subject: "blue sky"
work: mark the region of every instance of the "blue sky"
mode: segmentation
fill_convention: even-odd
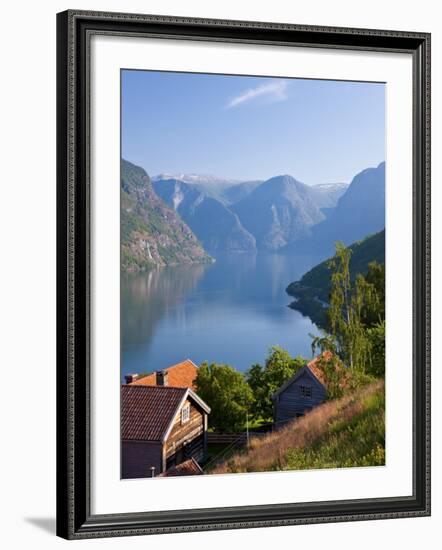
[[[143,167],[152,176],[165,172],[207,174],[236,179],[265,179],[282,174],[289,174],[309,185],[332,182],[349,182],[357,172],[385,161],[385,84],[301,79],[288,79],[149,71],[123,70],[122,75],[122,153],[124,158]]]

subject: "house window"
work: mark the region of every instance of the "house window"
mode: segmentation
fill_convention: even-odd
[[[189,421],[190,417],[190,406],[191,405],[187,404],[182,408],[181,413],[181,423],[183,424]]]
[[[300,388],[301,396],[305,398],[311,398],[312,396],[312,388],[311,386],[307,386],[301,385]]]

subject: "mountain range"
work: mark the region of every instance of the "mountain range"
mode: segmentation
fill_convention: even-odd
[[[225,250],[230,251],[242,251],[259,249],[276,251],[295,241],[309,236],[312,227],[327,217],[328,211],[334,208],[338,200],[347,188],[347,184],[328,184],[312,187],[299,182],[290,176],[278,176],[265,181],[253,181],[235,182],[213,178],[190,176],[161,176],[153,177],[153,186],[156,193],[171,207],[175,209],[196,235],[206,250],[213,251]]]
[[[162,174],[151,179],[144,170],[124,160],[122,166],[122,252],[124,265],[139,265],[141,269],[152,264],[157,265],[210,261],[209,255],[218,251],[251,251],[256,250],[305,253],[312,251],[325,257],[333,252],[336,240],[349,244],[383,229],[385,225],[385,162],[374,168],[368,168],[356,175],[350,183],[331,183],[309,186],[288,175],[276,176],[267,180],[241,181],[194,174]]]

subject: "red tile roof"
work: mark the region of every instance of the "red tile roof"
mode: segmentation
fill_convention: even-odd
[[[195,475],[199,475],[203,474],[203,471],[197,462],[192,458],[191,458],[180,464],[174,466],[159,475],[159,477],[169,477],[178,476]]]
[[[177,388],[165,386],[139,386],[131,384],[121,386],[121,439],[126,440],[138,440],[161,441],[174,418],[177,413],[177,409],[187,392],[187,388]]]
[[[316,378],[320,381],[323,386],[327,388],[327,374],[325,370],[325,366],[332,361],[333,357],[333,353],[329,351],[326,351],[321,354],[308,363],[307,366]],[[340,373],[341,377],[339,386],[344,389],[346,387],[350,377],[350,374],[347,369],[344,368],[339,360],[336,360],[334,367],[336,372]]]
[[[323,361],[328,362],[332,357],[332,352],[326,351],[320,355],[311,360],[307,365],[307,366],[314,375],[321,383],[322,385],[326,386],[326,379],[323,367]]]
[[[166,384],[170,387],[185,388],[190,388],[195,389],[195,385],[194,383],[197,376],[198,368],[189,358],[184,361],[166,368],[168,380]],[[156,386],[156,374],[155,372],[134,381],[130,385],[152,386]]]

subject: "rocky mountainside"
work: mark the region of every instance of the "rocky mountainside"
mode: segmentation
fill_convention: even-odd
[[[263,183],[261,180],[254,180],[250,181],[245,181],[231,186],[224,189],[220,198],[230,205],[238,202],[243,199],[247,196],[257,187]]]
[[[324,201],[318,204],[319,199],[324,200],[321,192],[298,181],[288,175],[283,175],[272,178],[264,182],[232,207],[245,229],[255,237],[258,249],[277,251],[296,241],[307,238],[310,234],[313,226],[325,219],[325,215],[321,212],[321,203],[325,206]]]
[[[322,184],[314,185],[313,189],[319,192],[317,195],[317,203],[321,208],[324,213],[332,211],[343,194],[348,190],[349,184],[347,183],[326,183]]]
[[[256,246],[255,238],[242,225],[238,217],[223,200],[207,193],[198,185],[190,184],[178,179],[170,179],[160,180],[153,181],[154,190],[170,207],[174,209],[189,226],[203,245],[206,250],[211,251],[221,250],[238,251],[253,250]]]
[[[303,243],[304,249],[314,249],[328,255],[333,254],[336,241],[341,241],[348,245],[374,233],[381,231],[385,226],[385,163],[383,162],[376,167],[365,169],[354,177],[348,188],[338,201],[336,206],[329,214],[326,220],[314,227],[310,238]]]
[[[175,180],[181,182],[190,186],[204,195],[214,198],[223,202],[227,202],[224,196],[224,192],[228,189],[242,183],[242,181],[240,180],[224,178],[212,175],[196,174],[180,174],[162,173],[152,178],[152,182],[155,186],[156,182],[171,180]]]
[[[155,266],[208,262],[212,260],[205,251],[190,228],[182,221],[175,211],[156,195],[148,175],[143,169],[125,160],[122,160],[121,173],[121,268],[123,272],[131,272],[138,271]]]

